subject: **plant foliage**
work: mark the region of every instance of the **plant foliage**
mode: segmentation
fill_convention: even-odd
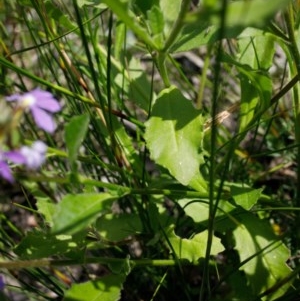
[[[300,266],[300,168],[300,94],[299,90],[300,62],[299,41],[300,1],[278,0],[206,0],[202,1],[180,0],[130,0],[68,1],[28,0],[0,1],[0,109],[0,141],[1,211],[0,249],[1,253],[0,298],[9,299],[84,301],[93,300],[199,300],[203,301],[232,300],[298,300],[300,292],[299,276]],[[54,133],[45,131],[48,122],[58,125]],[[47,151],[35,147],[37,141],[42,142]]]

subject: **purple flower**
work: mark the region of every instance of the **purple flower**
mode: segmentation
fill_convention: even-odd
[[[21,164],[25,163],[26,160],[24,156],[18,151],[8,151],[6,152],[0,151],[0,176],[12,183],[14,181],[9,164],[8,165],[7,161],[10,161],[17,164]]]
[[[44,162],[47,149],[47,146],[41,141],[37,141],[33,143],[31,147],[25,146],[21,147],[20,152],[25,158],[25,162],[24,163],[27,167],[34,170],[39,168]]]
[[[38,127],[50,133],[54,133],[56,126],[55,122],[53,119],[52,114],[61,110],[61,106],[51,93],[38,88],[23,94],[15,94],[5,98],[8,101],[17,101],[21,107],[25,108],[29,108]]]

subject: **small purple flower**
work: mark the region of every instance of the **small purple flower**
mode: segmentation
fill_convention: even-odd
[[[54,133],[56,126],[55,122],[53,119],[52,114],[61,110],[61,106],[60,105],[50,92],[42,90],[38,88],[23,94],[15,94],[5,98],[8,101],[17,101],[21,107],[25,108],[29,108],[38,127],[50,133]]]
[[[14,182],[14,178],[13,178],[9,164],[8,165],[7,161],[10,161],[17,164],[24,164],[26,160],[24,156],[18,151],[8,151],[6,152],[0,151],[0,176],[12,183]]]
[[[36,141],[30,146],[32,147],[25,146],[21,147],[20,152],[25,158],[25,160],[24,164],[29,168],[35,170],[39,168],[44,162],[46,157],[45,157],[47,149],[47,146],[41,141]]]

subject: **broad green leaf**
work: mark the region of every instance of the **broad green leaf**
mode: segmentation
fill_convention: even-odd
[[[200,200],[194,200],[185,198],[183,199],[178,200],[178,203],[182,208],[187,215],[191,217],[194,221],[194,222],[199,223],[207,222],[209,215],[209,203],[207,199],[206,201]],[[218,205],[218,209],[216,215],[216,217],[226,217],[226,219],[229,215],[236,207],[226,200],[221,200]]]
[[[232,185],[230,188],[231,194],[233,199],[235,203],[236,204],[242,207],[246,210],[250,210],[257,202],[261,195],[263,189],[254,189],[250,187],[244,186]]]
[[[142,231],[142,226],[140,218],[137,214],[122,214],[118,215],[114,214],[106,214],[100,217],[97,221],[95,226],[101,237],[108,241],[121,241],[129,236],[134,235]]]
[[[231,196],[234,202],[230,202],[229,200],[220,200],[218,204],[218,208],[216,214],[216,220],[223,219],[230,220],[237,225],[239,223],[235,219],[233,212],[240,206],[245,209],[249,210],[256,204],[262,193],[262,189],[254,189],[250,187],[236,184],[231,184],[230,187]],[[177,201],[186,214],[192,218],[194,222],[198,223],[202,223],[207,222],[209,215],[209,200],[196,200],[184,198]]]
[[[238,42],[238,48],[239,50],[238,59],[241,64],[248,65],[253,69],[259,69],[268,70],[272,65],[275,52],[274,41],[274,37],[268,34],[257,29],[251,28],[247,28],[241,35],[237,42]]]
[[[125,239],[130,236],[133,236],[139,234],[143,231],[143,225],[140,216],[137,214],[132,213],[130,214],[126,213],[120,214],[109,214],[104,215],[97,219],[95,227],[99,233],[101,237],[108,241],[121,241]],[[151,201],[148,206],[148,211],[149,221],[154,232],[155,231],[159,231],[162,227],[166,227],[172,223],[174,223],[174,218],[168,214],[163,206],[160,206]]]
[[[116,301],[120,299],[121,295],[121,290],[124,282],[126,278],[126,276],[122,274],[115,275],[111,275],[105,276],[95,280],[90,281],[80,284],[74,284],[65,294],[64,301]]]
[[[182,238],[176,235],[174,231],[173,227],[170,227],[166,234],[168,238],[168,242],[172,245],[171,252],[174,251],[176,255],[179,259],[186,259],[191,262],[196,263],[200,258],[204,258],[206,253],[207,243],[208,231],[204,231],[195,235],[193,238],[189,239]],[[211,248],[211,255],[215,255],[225,250],[220,241],[220,239],[214,236]]]
[[[291,270],[286,263],[290,255],[289,251],[285,246],[274,234],[268,222],[261,220],[252,214],[245,212],[239,215],[238,217],[241,224],[234,229],[233,233],[236,244],[236,248],[239,254],[241,261],[249,260],[242,265],[241,268],[246,274],[249,284],[252,288],[254,295],[258,296],[259,295],[270,289],[280,281],[281,281],[290,275]],[[274,290],[270,295],[266,296],[263,300],[274,300],[284,294],[290,286],[290,280],[288,282]]]
[[[44,258],[52,256],[65,254],[73,250],[79,251],[77,243],[71,235],[58,235],[56,236],[36,231],[27,234],[23,240],[17,245],[14,251],[17,255],[23,259],[37,259]]]
[[[178,181],[184,185],[188,185],[197,179],[201,182],[201,175],[199,169],[200,164],[204,162],[202,149],[203,137],[203,118],[200,111],[196,110],[192,105],[190,101],[184,97],[176,87],[171,87],[162,91],[158,97],[152,109],[151,116],[146,125],[146,130],[145,137],[150,153],[151,158],[157,163],[168,169],[172,176],[174,176]]]
[[[56,205],[56,211],[53,217],[53,224],[52,233],[57,234],[63,233],[66,234],[72,234],[84,229],[90,224],[96,220],[99,215],[103,214],[103,210],[110,208],[111,204],[117,198],[108,193],[102,193],[94,194],[92,193],[88,194],[67,195],[62,199],[60,203]]]
[[[83,114],[85,115],[77,116],[73,117],[70,121],[65,127],[65,140],[68,151],[69,161],[70,161],[70,165],[73,166],[78,154],[79,149],[82,144],[87,132],[89,123],[89,115],[87,114]]]

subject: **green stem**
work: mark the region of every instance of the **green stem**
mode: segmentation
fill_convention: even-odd
[[[201,192],[190,190],[185,191],[183,190],[158,189],[136,189],[116,184],[109,183],[83,177],[79,176],[78,180],[81,184],[94,186],[97,187],[109,189],[111,191],[115,191],[122,195],[126,194],[139,195],[158,195],[175,196],[182,197],[203,199],[207,199],[209,195]],[[41,175],[35,176],[37,175],[30,175],[26,180],[37,182],[51,182],[61,184],[70,184],[70,177],[49,177]],[[224,198],[226,199],[229,197],[224,194]],[[19,178],[22,179],[22,175],[20,173]]]
[[[211,138],[209,176],[209,205],[208,228],[208,234],[206,246],[206,250],[203,268],[203,278],[199,294],[199,301],[203,301],[205,297],[205,287],[207,290],[207,296],[210,300],[211,291],[210,293],[209,272],[209,263],[211,254],[211,250],[214,233],[214,229],[215,215],[216,214],[219,201],[219,192],[216,198],[215,193],[215,167],[216,165],[215,156],[217,144],[217,139],[218,127],[213,123],[211,131]],[[219,42],[216,53],[216,61],[214,71],[214,81],[212,101],[211,112],[213,119],[217,114],[217,107],[219,96],[220,79],[221,71],[222,49],[222,40],[224,36],[226,22],[226,18],[227,0],[222,0],[222,8],[219,15],[220,19],[220,23]],[[222,190],[221,183],[218,191]]]
[[[200,79],[200,83],[199,87],[198,94],[196,102],[196,108],[198,109],[202,109],[202,105],[204,93],[205,86],[208,79],[207,74],[210,62],[210,56],[212,48],[208,46],[208,50],[206,55],[202,72],[202,75]]]
[[[296,38],[294,32],[294,26],[293,7],[291,3],[288,8],[288,12],[286,14],[286,24],[289,37],[290,45],[290,49],[293,56],[298,76],[299,81],[300,79],[300,55],[299,50],[297,44]],[[299,103],[297,103],[298,107],[297,108],[299,111]]]
[[[168,37],[167,38],[165,44],[163,48],[163,52],[167,53],[169,49],[172,45],[176,39],[181,29],[183,24],[184,18],[189,8],[189,7],[191,0],[183,0],[182,2],[180,11],[178,17],[175,22]]]
[[[156,63],[157,67],[159,71],[165,86],[168,87],[170,87],[170,82],[168,74],[168,70],[167,70],[165,62],[166,58],[166,54],[165,52],[161,52],[157,54]]]
[[[7,269],[11,270],[27,268],[37,268],[50,267],[79,265],[88,264],[110,264],[117,263],[121,264],[126,262],[127,259],[116,258],[98,257],[87,257],[82,261],[70,259],[63,260],[47,259],[42,259],[19,261],[4,261],[0,262],[0,269]],[[150,259],[140,259],[136,260],[129,260],[129,264],[133,267],[154,266],[158,267],[167,266],[178,266],[178,260],[167,259],[163,259],[159,260],[159,259],[154,260]],[[180,263],[184,265],[194,265],[187,260],[180,260]]]
[[[182,2],[180,11],[178,16],[167,38],[163,48],[161,51],[158,51],[156,62],[158,69],[166,87],[170,87],[170,82],[167,69],[165,63],[168,53],[169,48],[170,48],[176,39],[181,29],[182,29],[184,18],[189,8],[190,2],[192,0],[183,0]]]

